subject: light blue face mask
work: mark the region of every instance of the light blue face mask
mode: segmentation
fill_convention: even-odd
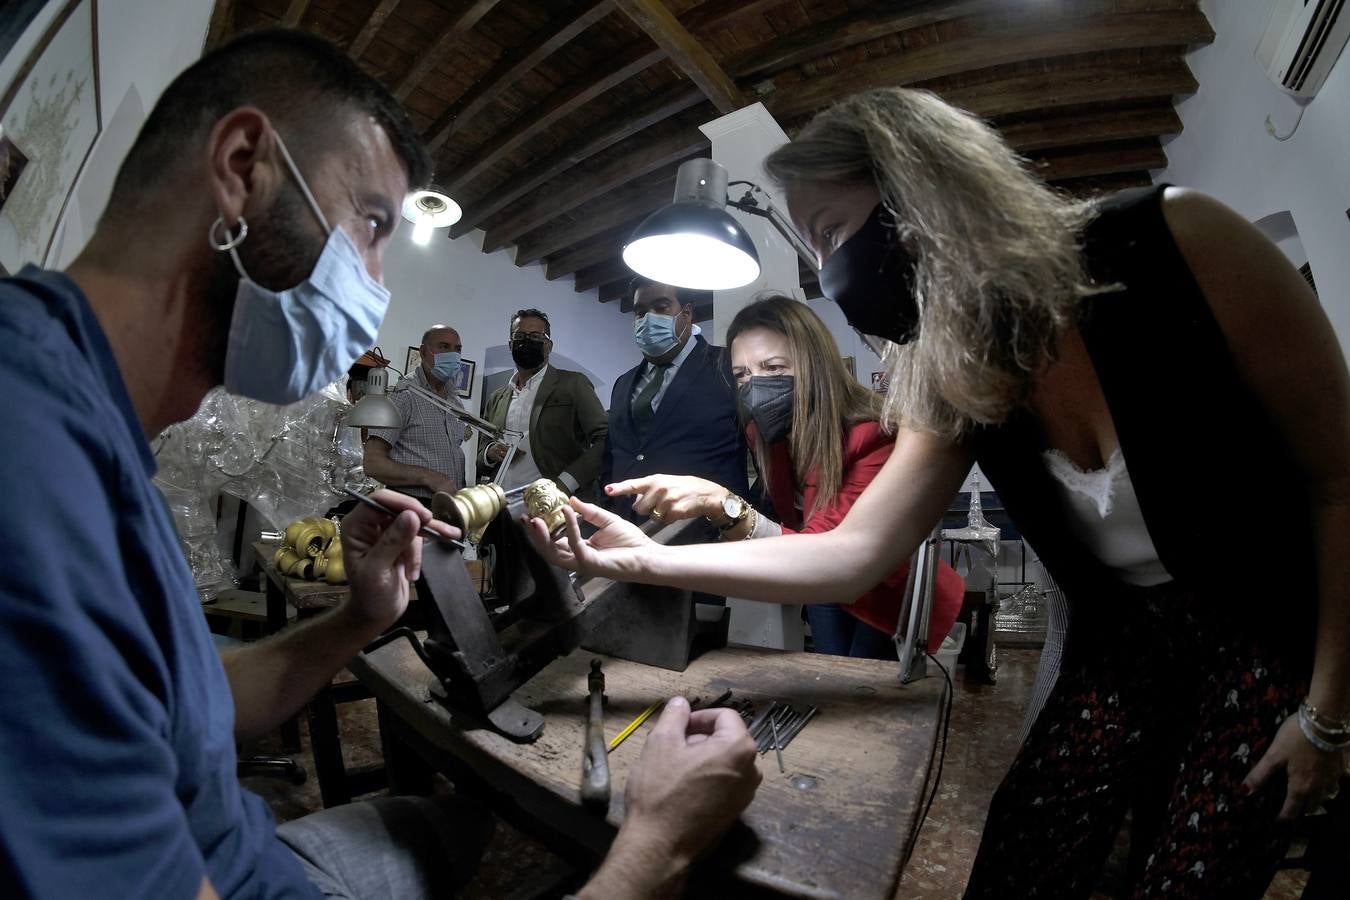
[[[675,318],[669,315],[649,313],[634,321],[634,341],[645,357],[657,358],[667,353],[680,341],[675,328]]]
[[[431,371],[434,376],[442,382],[451,380],[457,375],[461,365],[461,354],[457,352],[443,352],[434,354],[434,363]]]
[[[272,132],[283,159],[328,238],[308,278],[292,288],[275,293],[250,280],[235,249],[247,235],[247,224],[240,216],[238,234],[230,238],[220,218],[213,224],[208,239],[217,251],[228,251],[240,276],[227,347],[224,382],[228,392],[275,404],[291,404],[341,378],[361,354],[372,346],[389,304],[390,292],[369,275],[358,250],[342,228],[331,229],[280,136]],[[225,231],[226,240],[217,239],[217,230]]]

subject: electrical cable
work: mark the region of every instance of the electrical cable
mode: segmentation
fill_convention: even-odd
[[[911,842],[902,862],[902,870],[907,866],[917,844],[919,837],[940,787],[948,741],[954,691],[954,686],[949,672],[930,651],[925,650],[925,656],[935,664],[943,673],[947,688],[944,710],[944,721],[937,770],[932,788],[925,803],[917,825],[914,830],[914,838]]]

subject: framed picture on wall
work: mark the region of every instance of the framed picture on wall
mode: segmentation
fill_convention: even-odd
[[[856,360],[854,356],[847,356],[843,358],[844,366],[848,372],[855,380],[857,379]]]
[[[461,364],[455,379],[455,387],[457,395],[461,398],[471,398],[472,390],[477,363],[467,359],[461,359]]]
[[[96,0],[67,0],[15,74],[12,84],[0,85],[0,128],[4,141],[4,201],[0,213],[0,265],[13,272],[26,263],[46,264],[76,183],[102,128],[98,76]]]
[[[408,348],[404,371],[405,376],[411,377],[421,363],[420,347],[413,346]]]

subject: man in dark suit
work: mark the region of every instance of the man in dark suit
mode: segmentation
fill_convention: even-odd
[[[502,484],[507,490],[546,476],[582,499],[592,499],[601,469],[608,420],[591,383],[582,373],[552,367],[547,363],[552,348],[551,329],[547,315],[538,309],[523,309],[513,315],[509,324],[509,344],[516,370],[511,379],[488,398],[484,416],[495,425],[525,433]],[[494,476],[507,448],[501,442],[490,442],[479,455],[480,470]]]
[[[735,388],[725,352],[695,333],[692,292],[638,276],[629,287],[634,313],[634,339],[645,358],[641,364],[619,377],[614,386],[610,408],[610,427],[605,449],[604,483],[659,473],[697,476],[722,485],[739,497],[747,497],[747,451],[737,413]],[[632,498],[613,498],[608,502],[613,511],[635,521],[641,518],[632,512]]]

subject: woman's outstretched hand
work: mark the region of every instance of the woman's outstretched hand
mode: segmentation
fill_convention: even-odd
[[[562,510],[565,522],[563,533],[556,539],[550,536],[543,520],[535,518],[526,521],[531,541],[544,558],[553,564],[586,575],[597,575],[618,580],[640,580],[650,571],[649,564],[660,546],[650,539],[635,525],[609,512],[573,497]],[[598,530],[588,538],[582,538],[579,521],[583,519]]]
[[[701,516],[719,518],[723,516],[723,502],[729,494],[727,489],[706,479],[690,476],[657,474],[646,477],[617,482],[606,486],[605,491],[610,496],[635,496],[633,507],[635,513],[653,518],[659,522],[669,522]]]

